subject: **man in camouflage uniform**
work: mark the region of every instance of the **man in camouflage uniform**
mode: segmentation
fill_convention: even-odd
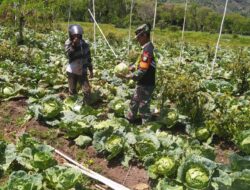
[[[137,28],[135,32],[137,41],[138,41],[142,48],[142,52],[137,61],[135,65],[130,68],[131,71],[135,71],[132,74],[126,75],[126,78],[136,80],[137,82],[136,88],[130,103],[130,108],[127,117],[132,123],[135,120],[138,110],[142,118],[142,123],[148,122],[151,117],[150,108],[150,103],[152,94],[155,87],[155,77],[156,67],[154,53],[154,47],[150,39],[150,34],[151,28],[149,24],[144,24]]]
[[[74,95],[77,94],[77,83],[79,83],[82,87],[84,98],[85,103],[88,103],[90,97],[91,89],[88,78],[88,69],[89,71],[91,79],[93,76],[93,67],[91,61],[91,57],[89,45],[82,39],[83,31],[82,27],[80,25],[74,24],[75,25],[70,25],[68,29],[69,34],[69,38],[65,43],[65,50],[69,60],[69,62],[66,69],[68,78],[69,91],[70,95]]]

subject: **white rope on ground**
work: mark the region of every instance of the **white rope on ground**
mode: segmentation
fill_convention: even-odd
[[[153,43],[154,39],[154,32],[156,20],[157,10],[157,4],[158,0],[155,0],[155,6],[154,15],[153,26],[152,39],[151,39]]]
[[[226,14],[227,10],[228,0],[226,0],[224,11],[222,21],[221,23],[219,35],[216,46],[214,58],[211,65],[211,72],[210,77],[212,78],[213,73],[214,71],[214,67],[217,57],[218,49],[221,36],[223,28],[224,21]]]
[[[95,21],[93,27],[94,32],[93,36],[94,34],[94,49],[95,55],[97,50],[96,43],[96,26]],[[95,0],[92,0],[93,8],[93,15],[95,19]]]
[[[72,2],[73,1],[69,0],[70,1],[70,5],[68,15],[68,26],[69,28],[69,23],[71,18],[71,14]]]
[[[131,0],[131,5],[130,14],[130,18],[129,31],[128,46],[128,55],[130,51],[130,46],[131,36],[131,32],[132,18],[132,13],[134,2],[134,0]]]
[[[72,164],[65,164],[71,167],[81,171],[84,175],[86,175],[91,178],[101,182],[106,185],[110,187],[115,190],[129,190],[129,188],[125,187],[124,186],[109,179],[91,170],[90,169],[83,166],[79,163],[72,159],[71,158],[60,151],[56,149],[54,149],[55,153],[59,155],[65,159]]]
[[[91,11],[90,10],[89,8],[88,10],[91,16],[97,27],[103,36],[106,42],[111,50],[117,59],[117,57],[118,57],[109,43],[105,36],[103,32],[96,21]]]
[[[187,10],[188,0],[186,0],[185,6],[184,17],[183,25],[182,30],[181,44],[181,48],[180,52],[179,61],[181,64],[183,49],[184,51],[184,34],[185,30],[186,20]]]

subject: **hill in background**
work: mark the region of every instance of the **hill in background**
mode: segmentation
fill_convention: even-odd
[[[230,0],[228,3],[228,12],[235,12],[240,14],[244,16],[250,17],[250,0]],[[222,13],[224,10],[224,8],[226,0],[190,0],[189,3],[193,2],[203,6],[206,6],[218,11],[218,12]],[[184,0],[159,0],[160,2],[175,3],[182,3],[186,1]]]

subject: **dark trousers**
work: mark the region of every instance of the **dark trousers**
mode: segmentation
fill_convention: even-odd
[[[135,89],[135,91],[132,97],[130,104],[130,108],[128,113],[127,118],[131,120],[134,120],[138,112],[138,110],[142,118],[142,123],[144,123],[150,120],[151,116],[150,109],[150,105],[151,97],[155,87],[153,86],[145,86],[137,85]]]
[[[88,101],[90,97],[91,89],[87,75],[78,75],[71,73],[67,72],[68,79],[69,93],[71,95],[76,95],[77,93],[77,84],[80,84],[83,92],[85,102],[88,103]]]

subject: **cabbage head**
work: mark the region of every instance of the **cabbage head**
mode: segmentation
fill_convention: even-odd
[[[3,88],[3,92],[4,96],[8,97],[9,96],[10,96],[15,93],[15,89],[9,86]]]
[[[157,166],[157,171],[159,174],[166,175],[169,173],[171,173],[171,170],[172,172],[175,166],[175,164],[174,160],[168,157],[164,157],[160,159],[154,164]]]
[[[123,138],[117,135],[113,135],[109,137],[105,143],[105,150],[109,152],[110,153],[112,154],[108,156],[108,159],[112,159],[113,158],[121,152],[123,148],[124,140]]]
[[[204,168],[197,166],[193,167],[192,167],[186,171],[185,178],[185,180],[188,186],[194,188],[198,189],[202,189],[208,186],[209,180],[209,174]]]
[[[210,136],[210,131],[205,127],[201,127],[197,128],[195,132],[195,136],[198,140],[203,141],[207,140]]]
[[[175,171],[176,167],[175,161],[171,158],[167,156],[165,156],[156,161],[154,164],[149,167],[149,176],[154,179],[155,178],[160,175],[161,176],[168,176],[168,177],[172,175],[176,170]]]
[[[178,169],[177,180],[182,183],[188,188],[186,189],[199,190],[205,190],[209,189],[211,184],[210,181],[215,170],[217,166],[218,165],[214,162],[204,157],[194,154],[192,155],[187,157],[185,161],[182,163]]]
[[[115,75],[118,76],[124,76],[129,73],[129,69],[127,65],[123,62],[119,63],[119,64],[115,66],[114,71]]]
[[[58,99],[54,98],[50,97],[52,98],[47,98],[43,100],[42,104],[41,113],[44,118],[50,119],[55,117],[59,115],[62,110],[62,106],[60,101]]]
[[[160,143],[156,136],[155,136],[151,134],[143,134],[139,136],[135,145],[135,150],[139,157],[142,158],[148,155],[156,152],[160,146]]]
[[[162,115],[161,118],[162,116],[161,122],[166,125],[168,126],[166,127],[171,127],[175,125],[177,122],[179,118],[179,115],[177,110],[175,109],[171,109],[173,110],[169,110],[167,113]]]
[[[3,87],[1,84],[0,89],[0,97],[6,98],[10,98],[16,96],[21,89],[22,87],[18,84],[10,84],[6,83],[6,85],[5,83]]]

